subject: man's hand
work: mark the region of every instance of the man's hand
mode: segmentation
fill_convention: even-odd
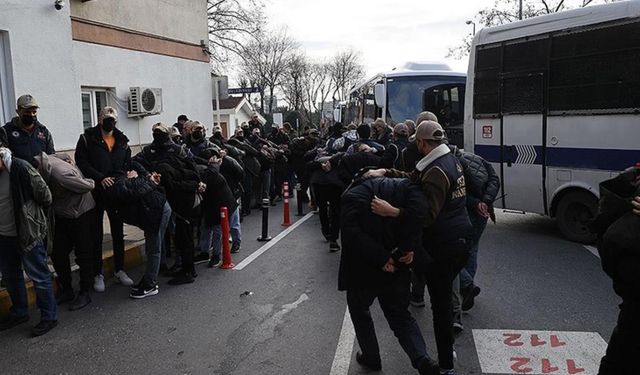
[[[375,196],[371,203],[371,210],[374,214],[385,217],[394,217],[394,218],[398,217],[400,213],[399,209],[391,205],[386,201]]]
[[[221,150],[219,151],[220,159],[223,159],[227,154],[226,150]]]
[[[159,185],[161,181],[161,175],[155,172],[154,172],[149,175],[149,177],[150,181],[156,185]]]
[[[201,182],[200,182],[198,186],[198,190],[196,190],[200,193],[204,193],[206,190],[207,185],[205,183]]]
[[[215,166],[220,166],[222,163],[223,159],[221,158],[215,157],[217,156],[212,156],[209,160],[209,164]]]
[[[102,187],[105,189],[110,187],[113,186],[115,181],[113,177],[105,177],[101,182]]]
[[[410,252],[404,252],[402,257],[399,258],[399,261],[404,264],[409,265],[412,263],[413,263],[414,256],[414,252],[412,251],[408,251]]]
[[[364,175],[365,178],[376,177],[382,177],[385,175],[386,171],[385,169],[374,169],[376,170],[371,170],[367,171]]]
[[[127,177],[128,179],[137,178],[138,176],[138,175],[137,171],[133,170],[127,172]]]
[[[640,216],[640,196],[636,196],[632,201],[633,209],[633,213]]]
[[[487,204],[483,202],[479,202],[476,208],[476,212],[482,217],[488,219],[490,215],[489,210],[489,208]]]
[[[395,272],[395,267],[394,262],[392,258],[389,258],[389,259],[382,268],[383,272],[391,273]]]
[[[330,172],[331,170],[331,163],[328,161],[326,161],[321,164],[322,169],[326,172]]]

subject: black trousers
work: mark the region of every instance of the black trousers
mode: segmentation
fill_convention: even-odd
[[[426,345],[418,324],[408,310],[409,300],[409,288],[410,276],[406,271],[389,284],[375,288],[351,288],[347,290],[347,302],[357,339],[365,360],[370,363],[381,363],[380,353],[374,325],[369,308],[377,297],[381,308],[389,325],[404,351],[409,357],[413,365],[416,369],[422,359],[427,357]]]
[[[618,318],[617,324],[611,336],[605,355],[602,359],[598,375],[633,375],[638,373],[638,368],[635,360],[640,357],[640,344],[637,339],[640,334],[640,301],[629,298],[623,298],[623,302],[620,306],[620,312]]]
[[[72,282],[70,262],[69,256],[72,250],[75,252],[76,259],[76,263],[79,267],[80,281],[80,290],[86,292],[91,288],[96,272],[94,268],[95,262],[94,244],[92,224],[95,223],[95,210],[93,209],[75,219],[70,219],[56,216],[55,223],[54,242],[52,256],[53,265],[58,275],[58,283],[65,290],[72,290]]]
[[[194,262],[194,219],[192,218],[185,219],[179,215],[176,215],[175,240],[176,251],[180,255],[182,262],[182,272],[194,274],[195,273]]]
[[[332,185],[314,184],[313,189],[315,196],[315,202],[318,207],[322,230],[323,234],[327,236],[330,241],[335,241],[339,238],[340,224],[340,207],[342,190],[339,186]]]
[[[94,249],[95,263],[95,274],[102,274],[103,270],[102,244],[104,235],[103,230],[103,221],[104,213],[106,210],[108,216],[113,244],[114,260],[114,271],[117,272],[124,269],[124,235],[123,228],[124,224],[122,220],[115,211],[111,210],[96,202],[95,215]]]

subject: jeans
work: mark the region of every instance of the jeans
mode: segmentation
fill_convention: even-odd
[[[353,322],[358,343],[366,360],[371,363],[380,363],[379,347],[372,318],[369,309],[376,297],[389,325],[404,351],[409,357],[413,366],[417,368],[421,361],[428,357],[426,350],[426,345],[418,324],[408,310],[409,300],[409,273],[401,274],[391,283],[378,288],[364,289],[356,288],[347,290],[347,302],[351,318]]]
[[[265,198],[269,199],[270,198],[271,180],[272,169],[267,169],[269,170],[263,171],[260,173],[261,185],[261,189],[262,199],[266,199]],[[258,202],[256,203],[260,203],[262,202]]]
[[[148,282],[156,283],[160,265],[162,258],[162,248],[164,241],[164,236],[170,220],[172,211],[167,201],[165,202],[162,213],[160,225],[157,231],[144,230],[145,238],[146,268],[144,276]]]
[[[479,242],[484,230],[485,230],[487,223],[487,219],[482,217],[475,213],[470,212],[469,217],[473,228],[471,240],[471,253],[467,263],[460,273],[460,288],[463,289],[474,286],[474,279],[477,269],[477,259],[479,247]]]
[[[623,297],[623,301],[620,308],[617,324],[613,331],[604,357],[602,358],[599,370],[598,375],[626,375],[637,374],[638,370],[634,359],[640,357],[640,345],[637,338],[640,333],[640,301],[636,299]]]
[[[7,290],[10,296],[12,304],[10,314],[15,317],[28,316],[28,300],[24,277],[21,265],[28,276],[33,282],[35,287],[37,305],[41,312],[41,319],[50,321],[57,320],[57,305],[52,286],[52,276],[47,265],[47,252],[42,242],[38,243],[32,250],[26,253],[19,248],[17,237],[8,237],[0,236],[0,271],[7,286]]]
[[[103,235],[103,218],[105,210],[106,210],[108,216],[113,244],[114,260],[114,271],[117,272],[124,269],[124,233],[123,228],[124,224],[122,220],[115,211],[110,210],[101,205],[97,204],[96,209],[96,217],[94,245],[95,267],[96,274],[102,274],[103,270],[103,253],[102,249]]]
[[[315,202],[318,207],[322,231],[329,241],[335,241],[339,238],[340,224],[340,206],[342,190],[337,186],[333,185],[313,184],[313,189],[315,196]]]
[[[221,258],[222,234],[221,225],[207,225],[203,220],[201,225],[200,234],[200,252],[209,254],[216,257]],[[229,220],[230,230],[230,235],[232,239],[232,247],[240,247],[241,240],[241,236],[240,213],[238,207],[230,216]]]
[[[95,274],[94,268],[95,262],[94,258],[95,254],[93,250],[94,242],[92,235],[94,231],[92,225],[95,221],[95,211],[93,209],[75,219],[72,219],[56,216],[53,247],[53,251],[51,256],[55,270],[58,275],[57,281],[63,290],[72,290],[72,282],[71,269],[69,256],[72,249],[75,253],[76,261],[79,267],[80,281],[80,291],[87,292],[91,288]]]

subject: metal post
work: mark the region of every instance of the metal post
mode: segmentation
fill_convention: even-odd
[[[260,237],[259,236],[257,240],[263,242],[269,241],[272,239],[268,234],[268,226],[269,212],[269,208],[270,202],[268,198],[266,198],[262,200],[262,211],[263,215],[262,220],[262,233]]]
[[[302,188],[300,183],[296,183],[295,188],[296,192],[297,212],[296,216],[303,216],[303,205],[302,192]]]
[[[519,0],[519,19],[522,20],[523,18],[523,0]]]

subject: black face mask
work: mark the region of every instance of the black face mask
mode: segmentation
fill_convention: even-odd
[[[21,115],[20,118],[22,125],[26,126],[27,127],[32,125],[35,124],[37,120],[37,116],[25,115]]]
[[[154,132],[153,135],[154,143],[161,144],[163,144],[169,141],[169,134],[162,132]]]
[[[198,130],[193,132],[192,132],[191,136],[194,141],[197,141],[203,139],[204,135],[202,131]]]
[[[217,139],[222,139],[222,133],[218,132],[217,132],[213,134],[213,137]]]
[[[116,121],[115,120],[114,118],[109,117],[103,119],[101,127],[104,132],[108,133],[114,130]]]

